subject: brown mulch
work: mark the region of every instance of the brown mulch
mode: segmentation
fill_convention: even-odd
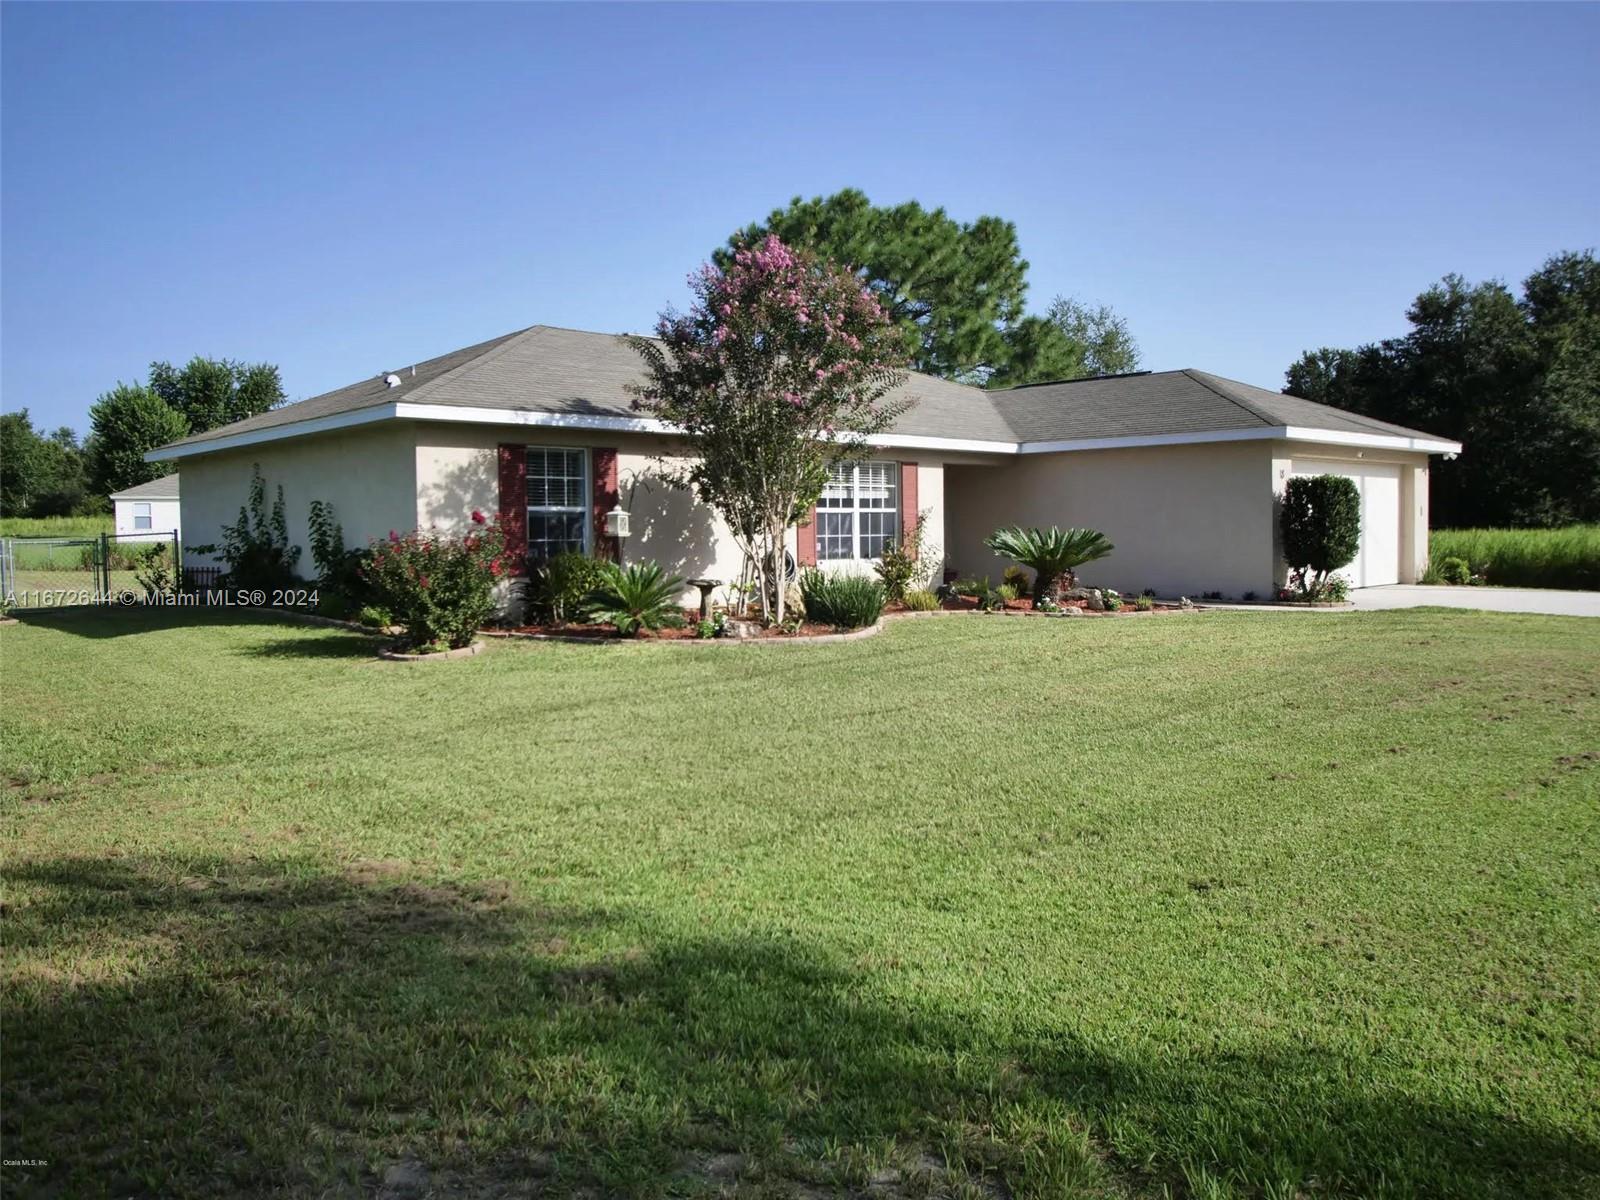
[[[1132,600],[1125,599],[1119,611],[1099,611],[1088,608],[1084,601],[1070,600],[1060,602],[1060,607],[1078,609],[1086,616],[1111,617],[1132,615],[1140,611],[1134,607]],[[941,602],[939,611],[954,612],[979,610],[977,599],[970,597],[958,597]],[[1009,613],[1031,613],[1035,610],[1031,597],[1023,597],[1009,603],[1001,611]],[[901,613],[911,611],[902,604],[892,603],[885,608],[886,613]],[[1157,603],[1152,611],[1175,611],[1179,606]]]

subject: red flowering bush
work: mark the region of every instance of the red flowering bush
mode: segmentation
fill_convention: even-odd
[[[501,529],[476,510],[472,513],[473,529],[464,535],[441,534],[436,530],[418,530],[404,535],[391,531],[387,539],[374,539],[363,574],[398,625],[405,627],[405,646],[416,649],[465,647],[495,612],[494,585],[510,568]]]

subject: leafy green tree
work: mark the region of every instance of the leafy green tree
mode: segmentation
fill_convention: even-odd
[[[854,272],[871,289],[904,336],[909,364],[917,371],[993,387],[1135,370],[1139,353],[1124,321],[1109,309],[1058,297],[1045,317],[1023,315],[1028,263],[1021,256],[1014,223],[989,215],[963,224],[939,208],[928,210],[913,201],[894,206],[874,206],[863,192],[853,188],[808,200],[796,196],[788,206],[737,232],[713,257],[725,269],[736,246],[755,243],[769,233]]]
[[[1021,256],[1013,223],[988,215],[967,223],[957,222],[940,207],[929,211],[913,201],[890,207],[873,206],[865,194],[851,187],[827,197],[794,198],[788,206],[734,234],[713,258],[726,269],[737,246],[758,244],[768,233],[857,273],[904,336],[906,353],[915,370],[950,378],[979,378],[1005,363],[1011,354],[1003,331],[1022,319],[1027,263]]]
[[[165,361],[151,363],[147,387],[186,418],[189,434],[199,433],[270,410],[286,401],[278,367],[267,363],[247,364],[233,360],[196,356],[180,369]]]
[[[0,414],[0,515],[37,517],[67,515],[93,507],[88,503],[83,457],[74,431],[64,426],[45,436],[34,429],[27,408],[14,413]]]
[[[1044,318],[1060,331],[1068,344],[1081,349],[1080,372],[1085,375],[1113,375],[1139,371],[1141,359],[1139,347],[1124,318],[1107,305],[1087,303],[1072,297],[1056,296]]]
[[[1537,526],[1600,519],[1600,268],[1591,252],[1555,255],[1524,281],[1521,298],[1497,280],[1473,285],[1453,274],[1420,295],[1407,313],[1411,328],[1406,335],[1352,349],[1324,348],[1306,353],[1287,372],[1286,392],[1463,441],[1464,449],[1458,460],[1435,463],[1431,475],[1432,522],[1440,526],[1492,525]]]
[[[1028,316],[1005,332],[1007,356],[1004,362],[989,373],[983,382],[989,388],[1006,388],[1030,383],[1066,380],[1080,378],[1089,372],[1085,368],[1085,348],[1072,340],[1054,323],[1045,317]]]
[[[32,507],[42,485],[44,443],[34,428],[27,408],[14,412],[0,414],[0,516],[32,516]]]
[[[91,432],[86,451],[88,480],[93,492],[103,496],[159,477],[170,470],[169,463],[145,463],[143,456],[148,451],[183,437],[189,432],[185,418],[151,389],[138,385],[120,384],[100,397],[90,409]]]

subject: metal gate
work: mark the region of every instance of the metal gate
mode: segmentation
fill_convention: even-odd
[[[12,608],[31,609],[93,604],[122,604],[157,603],[176,591],[181,550],[177,531],[52,538],[0,538],[0,594]]]

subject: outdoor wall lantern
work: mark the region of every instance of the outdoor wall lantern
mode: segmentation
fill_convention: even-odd
[[[625,539],[630,536],[630,514],[621,508],[620,503],[605,514],[604,526],[606,535],[614,538]]]

